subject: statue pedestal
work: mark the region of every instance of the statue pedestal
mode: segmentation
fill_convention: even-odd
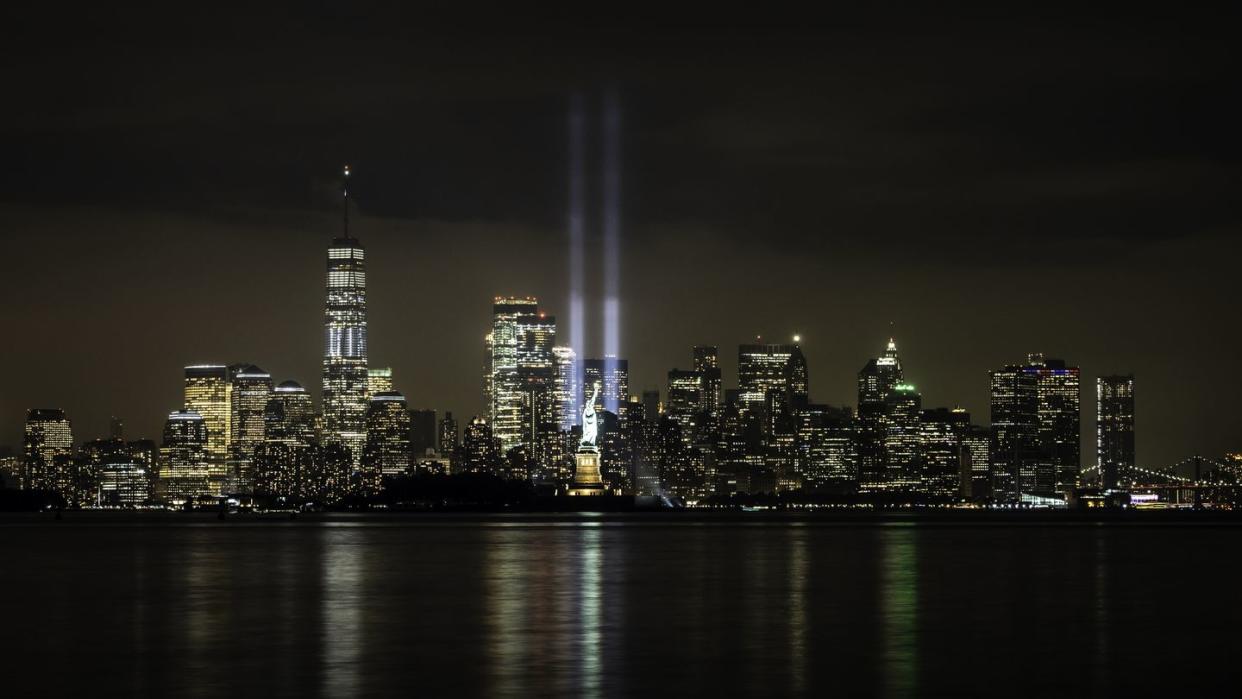
[[[609,494],[603,481],[600,470],[600,454],[598,450],[592,447],[581,447],[575,455],[576,465],[573,483],[568,491],[569,496],[581,496],[604,495]]]

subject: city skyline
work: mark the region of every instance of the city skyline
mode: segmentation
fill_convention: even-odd
[[[431,409],[442,415],[445,411],[464,416],[468,420],[473,416],[481,416],[490,419],[490,413],[481,393],[474,402],[462,398],[461,393],[470,393],[469,387],[458,393],[457,403],[429,398],[424,398],[416,391],[410,391],[404,387],[407,383],[419,381],[417,375],[410,379],[411,369],[416,372],[418,368],[403,364],[399,359],[387,363],[397,368],[384,367],[377,370],[392,372],[394,388],[408,399],[410,409]],[[854,387],[853,372],[846,372],[836,377],[820,371],[811,359],[816,381],[811,382],[813,402],[835,406],[857,407],[856,397],[853,393]],[[159,415],[147,415],[141,412],[135,415],[128,415],[121,411],[111,411],[105,416],[88,413],[80,424],[73,412],[58,405],[40,405],[31,407],[62,409],[78,424],[91,425],[97,422],[108,421],[115,417],[122,419],[128,425],[132,437],[157,439],[161,431],[158,427],[164,423],[164,412],[157,411]],[[988,408],[987,373],[996,367],[981,368],[982,380],[978,382],[981,386],[963,386],[959,394],[964,398],[958,399],[936,395],[926,405],[942,405],[948,407],[962,407],[974,415],[987,415]],[[638,397],[646,390],[659,390],[662,402],[667,400],[665,374],[670,370],[681,367],[690,367],[691,363],[685,355],[686,348],[681,348],[683,356],[668,367],[645,367],[623,354],[620,358],[633,366],[638,365],[637,375],[656,375],[656,379],[647,383],[637,384],[631,378],[629,394]],[[816,354],[813,343],[810,347],[802,346],[804,331],[793,331],[784,338],[758,335],[736,343],[740,348],[757,342],[795,345],[812,357]],[[1083,468],[1093,465],[1097,435],[1094,421],[1085,418],[1081,423],[1080,438]],[[1213,453],[1207,450],[1184,449],[1167,451],[1176,457],[1167,463],[1153,464],[1143,458],[1146,439],[1150,439],[1145,425],[1137,431],[1139,435],[1136,450],[1139,456],[1138,463],[1161,467],[1177,461],[1192,453]],[[739,388],[738,367],[733,352],[722,352],[721,364],[724,389]],[[1089,390],[1094,386],[1097,376],[1136,373],[1122,369],[1109,368],[1092,371],[1087,366],[1082,373],[1082,386]],[[189,369],[212,368],[224,371],[226,362],[232,364],[240,359],[236,357],[212,358],[215,363],[188,364],[183,367],[170,367],[177,375]],[[317,390],[314,382],[306,382],[301,376],[286,376],[278,372],[272,377],[276,382],[288,380],[311,385],[308,389],[316,406],[322,406],[322,392]],[[75,435],[82,441],[107,436],[108,430],[101,430],[96,434],[88,429],[75,428]],[[944,381],[935,381],[930,375],[926,381],[910,379],[909,384],[919,388],[920,393],[925,393],[924,386],[929,384],[944,388]],[[1146,423],[1149,418],[1146,402],[1151,400],[1145,377],[1139,377],[1143,384],[1144,404],[1141,422]],[[547,307],[533,295],[524,295],[521,297],[541,304],[541,309],[551,322],[555,323],[555,311],[549,312]],[[1030,353],[1022,352],[1004,361],[1002,365],[1020,363],[1020,359]],[[1093,409],[1092,397],[1080,389],[1080,397],[1084,399],[1084,406]],[[591,352],[577,352],[578,362],[593,360]],[[911,353],[904,350],[909,345],[903,337],[901,344],[903,349],[903,360],[908,364]],[[144,433],[139,427],[147,423],[156,424],[158,428]],[[20,451],[20,434],[11,446],[15,453]],[[895,324],[889,322],[887,330],[896,331]],[[181,393],[180,383],[173,386],[174,392]],[[171,403],[168,409],[175,410],[183,407]],[[495,296],[489,301],[498,303],[502,296]],[[824,399],[824,393],[841,398]],[[923,366],[916,356],[914,366]],[[827,392],[822,387],[825,383],[831,385]],[[961,374],[950,366],[950,373]],[[346,239],[337,236],[336,243]],[[261,360],[255,363],[261,366],[266,363]],[[595,346],[602,347],[602,342],[595,342]],[[867,361],[864,356],[856,361]],[[358,242],[361,237],[350,238]],[[485,318],[487,314],[481,314],[480,318]],[[696,346],[705,343],[697,341]],[[1226,447],[1222,452],[1232,450]],[[1041,352],[1035,352],[1039,354],[1052,354]],[[840,361],[849,362],[848,358]],[[795,337],[799,342],[793,343]],[[1152,449],[1158,453],[1162,450]],[[597,336],[602,337],[602,331]],[[252,361],[248,358],[243,361]]]
[[[666,369],[685,366],[684,347],[802,336],[817,402],[850,405],[857,365],[887,336],[899,338],[912,379],[930,405],[959,403],[978,416],[987,409],[987,372],[1038,351],[1075,362],[1087,387],[1100,375],[1134,373],[1144,386],[1139,459],[1150,464],[1237,449],[1234,413],[1213,409],[1221,381],[1211,366],[1242,343],[1242,330],[1226,322],[1238,300],[1230,269],[1239,252],[1225,114],[1221,38],[1209,27],[1132,16],[1063,21],[1035,16],[957,21],[929,11],[826,27],[720,27],[632,34],[617,28],[582,34],[553,23],[537,33],[543,53],[504,33],[417,23],[429,36],[411,43],[380,23],[358,28],[337,45],[353,57],[347,66],[319,50],[323,19],[290,28],[278,17],[255,17],[252,28],[213,34],[209,20],[182,28],[203,46],[167,62],[135,61],[142,48],[168,49],[168,37],[135,20],[113,34],[71,30],[17,48],[32,68],[5,71],[22,99],[0,117],[13,143],[0,197],[0,229],[24,260],[0,280],[12,326],[39,330],[0,351],[15,373],[0,396],[0,443],[17,449],[26,408],[63,407],[86,434],[106,434],[109,415],[123,416],[134,433],[157,437],[185,364],[246,361],[306,386],[319,402],[321,363],[306,348],[322,342],[321,243],[339,234],[339,166],[357,165],[355,229],[368,245],[370,364],[393,367],[410,405],[452,411],[464,423],[479,413],[474,347],[487,328],[486,306],[495,295],[534,296],[559,319],[573,319],[572,230],[582,236],[582,314],[597,318],[611,283],[620,291],[618,354],[629,360],[632,390],[663,386]],[[580,357],[601,356],[606,338],[595,327],[584,331]],[[722,351],[723,374],[736,376],[733,353]],[[353,80],[352,63],[371,66],[365,80]],[[600,262],[615,245],[616,276]],[[66,102],[77,88],[94,98]]]

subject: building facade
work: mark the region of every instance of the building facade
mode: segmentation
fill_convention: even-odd
[[[181,410],[170,413],[165,423],[159,461],[159,491],[168,502],[191,501],[201,496],[218,494],[218,489],[211,482],[211,457],[208,450],[209,434],[205,419],[195,411]]]
[[[411,473],[412,455],[410,439],[411,431],[411,418],[404,395],[390,391],[376,394],[371,397],[366,419],[366,438],[360,470],[361,486],[364,492],[377,492],[381,487],[383,478]]]
[[[1133,481],[1135,464],[1135,400],[1133,375],[1111,375],[1099,377],[1096,384],[1096,429],[1097,461],[1101,487],[1108,489],[1123,487]]]
[[[22,471],[20,481],[22,489],[60,492],[66,489],[63,476],[58,475],[58,459],[62,462],[72,456],[73,446],[72,424],[61,409],[42,408],[28,410],[26,418],[23,444],[24,450]]]
[[[367,329],[365,250],[359,240],[349,235],[347,227],[344,236],[334,239],[329,247],[327,257],[324,347],[322,387],[324,441],[340,443],[350,450],[352,462],[358,465],[365,440],[365,423],[369,382]]]

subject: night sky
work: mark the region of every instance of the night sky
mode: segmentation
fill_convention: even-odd
[[[1242,449],[1236,381],[1239,230],[1236,77],[1229,17],[945,17],[887,9],[873,17],[803,18],[500,18],[480,11],[480,24],[426,14],[347,16],[338,9],[309,14],[26,16],[6,20],[0,224],[6,252],[1,441],[18,448],[26,408],[62,407],[82,440],[105,435],[110,414],[125,417],[131,437],[156,436],[168,411],[181,407],[183,364],[249,361],[319,393],[325,249],[339,229],[338,172],[354,166],[355,230],[368,249],[371,364],[390,367],[412,406],[452,410],[461,420],[481,411],[483,342],[495,294],[537,295],[548,312],[567,320],[567,118],[571,95],[581,94],[589,114],[588,235],[599,238],[600,113],[604,95],[615,90],[622,108],[623,354],[630,359],[632,391],[664,385],[667,369],[689,367],[692,344],[720,345],[727,385],[735,385],[736,344],[802,334],[815,402],[854,404],[856,373],[895,334],[907,374],[928,407],[962,405],[987,423],[987,371],[1039,351],[1083,367],[1084,467],[1093,463],[1094,378],[1101,373],[1136,373],[1139,465],[1160,466],[1192,454]]]

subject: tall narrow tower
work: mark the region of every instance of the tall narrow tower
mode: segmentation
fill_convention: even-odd
[[[358,465],[365,440],[368,374],[365,254],[362,243],[350,234],[348,224],[348,179],[350,171],[347,165],[344,171],[343,200],[343,235],[333,240],[327,258],[325,321],[325,346],[323,370],[323,415],[326,441],[341,443],[350,448],[354,465]]]

